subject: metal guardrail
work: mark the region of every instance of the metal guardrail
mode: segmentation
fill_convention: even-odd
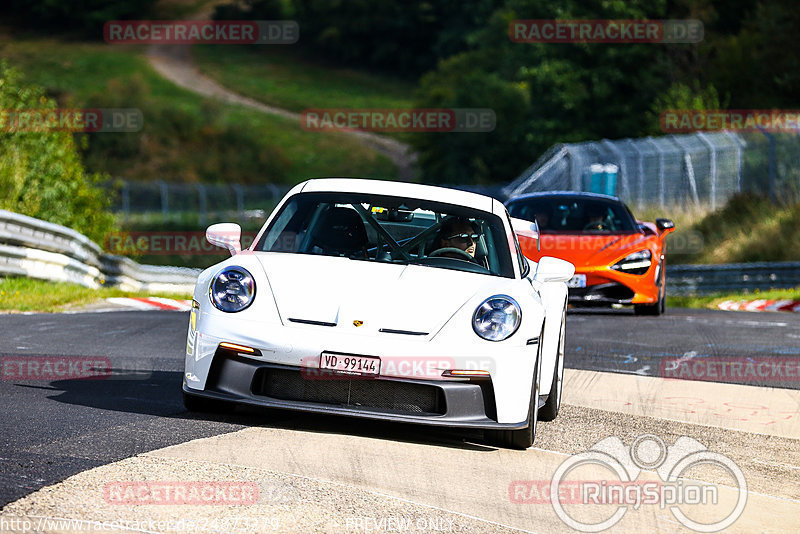
[[[0,209],[0,276],[24,276],[46,280],[70,282],[93,288],[113,286],[132,291],[175,292],[192,293],[200,269],[143,265],[124,257],[104,253],[100,247],[85,236],[66,227]]]
[[[760,263],[749,263],[706,265],[668,265],[666,270],[668,294],[681,296],[690,295],[704,295],[728,292],[736,293],[746,291],[793,288],[800,287],[800,262],[762,262]]]
[[[24,276],[46,280],[72,282],[89,287],[114,286],[133,291],[191,292],[201,269],[143,265],[124,257],[104,253],[100,247],[85,236],[66,227],[0,209],[0,276]],[[781,262],[714,265],[667,265],[668,295],[703,295],[721,292],[733,292],[800,287],[800,262]]]

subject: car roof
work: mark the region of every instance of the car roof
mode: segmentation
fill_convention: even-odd
[[[297,186],[300,192],[354,192],[378,195],[396,196],[435,201],[468,207],[483,211],[499,214],[505,211],[503,204],[491,197],[466,191],[436,186],[373,179],[353,178],[319,178],[309,180]]]
[[[608,195],[588,192],[566,191],[545,191],[541,192],[534,192],[516,196],[506,201],[506,206],[510,203],[525,199],[534,198],[563,197],[570,197],[589,198],[614,201],[622,203],[622,201],[619,197]]]

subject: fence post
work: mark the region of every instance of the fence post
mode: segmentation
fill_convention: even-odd
[[[736,148],[737,166],[736,174],[737,176],[737,192],[742,192],[742,186],[741,182],[742,178],[741,173],[742,173],[743,161],[742,148],[747,144],[738,134],[734,134],[726,129],[724,133],[733,141]]]
[[[627,141],[630,146],[637,155],[637,170],[638,176],[637,187],[638,207],[642,209],[644,202],[644,177],[643,154],[635,144],[633,140],[629,138]]]
[[[710,192],[711,208],[713,212],[716,208],[716,193],[717,171],[717,156],[715,147],[703,132],[697,132],[696,135],[709,149],[710,161]]]
[[[266,184],[267,188],[271,191],[273,198],[273,204],[272,209],[276,206],[280,199],[280,190],[275,184],[269,183],[271,184]]]
[[[167,220],[168,216],[169,209],[168,204],[168,186],[166,182],[159,179],[158,184],[160,192],[161,206],[162,216],[162,220]]]
[[[130,218],[130,186],[127,180],[122,180],[122,189],[121,194],[122,206],[122,210],[126,219]]]
[[[612,152],[617,156],[619,162],[620,174],[623,179],[619,181],[624,184],[624,189],[626,193],[630,193],[630,186],[628,180],[627,166],[625,160],[624,155],[618,147],[611,141],[607,139],[603,139],[602,142]],[[615,190],[616,196],[620,196],[619,192]]]
[[[198,221],[200,225],[205,225],[207,218],[207,206],[206,189],[204,185],[197,183],[196,187],[198,191],[199,205],[199,210]]]
[[[669,135],[670,138],[678,147],[683,156],[683,161],[686,168],[687,175],[689,182],[690,188],[695,204],[699,206],[699,200],[691,157],[689,150],[679,143],[677,135]]]
[[[661,209],[665,207],[665,179],[664,175],[665,169],[664,153],[652,137],[648,136],[646,139],[652,144],[658,154],[659,162],[659,201]]]
[[[232,184],[236,197],[237,211],[238,217],[240,221],[244,221],[245,214],[244,213],[244,193],[241,185],[237,184]]]
[[[773,205],[777,202],[776,197],[776,173],[775,150],[775,143],[774,136],[759,126],[759,129],[769,141],[769,147],[768,151],[769,159],[769,165],[768,169],[769,177],[769,195],[770,201]]]

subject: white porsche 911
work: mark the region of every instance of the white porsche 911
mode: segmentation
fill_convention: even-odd
[[[213,411],[238,403],[293,410],[451,427],[483,429],[488,440],[504,447],[527,448],[533,443],[538,419],[553,420],[559,411],[562,387],[567,286],[575,268],[570,263],[546,256],[534,264],[521,255],[515,231],[536,237],[535,223],[510,218],[502,202],[482,195],[431,186],[361,179],[313,179],[297,185],[280,201],[248,250],[240,250],[240,226],[229,223],[213,225],[207,231],[208,241],[229,249],[234,256],[200,273],[195,289],[188,336],[183,384],[184,404],[191,411]]]

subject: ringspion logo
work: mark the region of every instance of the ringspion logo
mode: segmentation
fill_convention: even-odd
[[[676,521],[686,527],[699,532],[718,532],[730,527],[743,513],[748,497],[747,483],[742,469],[727,456],[708,450],[701,442],[686,436],[679,437],[674,444],[667,446],[660,437],[650,434],[637,436],[629,448],[618,437],[608,437],[596,443],[587,451],[571,456],[555,470],[545,502],[549,501],[557,515],[566,525],[579,532],[601,532],[617,525],[631,508],[635,510],[647,505],[669,510]],[[689,476],[698,465],[708,469],[713,469],[732,481],[733,498],[723,499],[721,485],[695,481]],[[515,480],[509,489],[511,501],[524,502],[532,499],[527,487]],[[655,471],[659,480],[641,480],[639,476],[648,471]],[[597,472],[611,473],[610,478],[596,479]],[[540,502],[544,499],[538,493],[531,502]],[[591,476],[587,478],[580,476],[588,471]],[[704,509],[702,516],[696,512]],[[569,503],[579,505],[566,507]]]

